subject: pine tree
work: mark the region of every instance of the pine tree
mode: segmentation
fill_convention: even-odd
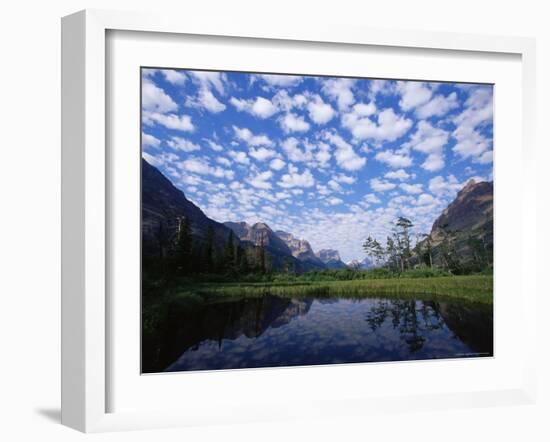
[[[163,220],[161,219],[158,224],[154,231],[154,235],[157,241],[159,258],[165,258],[167,249],[170,245],[169,230],[165,226]]]
[[[235,266],[235,254],[234,235],[232,230],[230,230],[229,234],[224,251],[224,263],[227,270],[233,270]]]
[[[412,255],[411,248],[410,230],[413,226],[412,222],[408,219],[400,216],[397,220],[395,224],[395,236],[398,249],[400,264],[401,272],[410,267],[410,259]]]
[[[375,239],[374,240],[370,235],[363,245],[366,255],[372,257],[378,266],[384,258],[384,251],[380,243]]]
[[[458,231],[454,231],[450,230],[448,224],[444,224],[446,225],[441,226],[441,231],[443,238],[439,245],[439,249],[444,268],[445,268],[451,273],[460,273],[461,267],[459,257],[456,248],[456,243]]]
[[[418,257],[419,261],[424,264],[429,266],[431,269],[433,266],[433,253],[432,240],[430,235],[425,233],[417,235],[417,239],[416,244],[413,250]]]
[[[258,260],[261,274],[266,273],[266,260],[265,241],[264,232],[261,233],[260,243],[258,249]]]
[[[207,231],[205,243],[204,258],[204,267],[207,272],[212,272],[214,269],[214,231],[213,227],[209,224]]]
[[[399,266],[397,252],[394,239],[392,237],[388,236],[386,242],[386,254],[388,258],[388,264],[391,270],[397,271],[399,270]]]
[[[188,217],[183,217],[179,219],[177,236],[176,253],[177,268],[184,274],[188,274],[191,269],[192,244],[191,227]]]
[[[235,257],[236,267],[239,273],[244,274],[248,272],[248,262],[247,258],[246,251],[240,244],[237,244],[236,249],[236,255]]]

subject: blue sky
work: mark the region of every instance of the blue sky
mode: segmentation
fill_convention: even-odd
[[[433,222],[469,179],[493,180],[493,87],[488,85],[238,73],[156,69],[142,69],[142,156],[161,171],[210,217],[218,221],[266,222],[273,230],[282,229],[310,242],[315,251],[325,248],[338,249],[344,262],[365,257],[360,245],[369,234],[384,242],[396,218],[401,215],[413,220],[415,232],[429,232]]]

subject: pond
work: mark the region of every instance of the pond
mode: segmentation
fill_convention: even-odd
[[[191,307],[170,309],[159,331],[153,336],[143,337],[142,369],[143,373],[266,367],[293,366],[346,363],[420,360],[425,359],[478,357],[493,356],[493,314],[491,305],[452,300],[439,301],[420,299],[372,298],[351,299],[331,298],[291,298],[266,295],[262,297],[203,303]]]

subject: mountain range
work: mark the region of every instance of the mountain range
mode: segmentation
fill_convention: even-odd
[[[202,210],[186,198],[185,194],[174,186],[159,170],[142,158],[142,252],[144,256],[166,256],[173,246],[180,218],[185,217],[190,221],[191,234],[195,242],[202,243],[206,241],[208,231],[212,228],[214,247],[219,250],[223,249],[232,231],[236,243],[246,250],[261,246],[267,251],[273,268],[278,269],[291,267],[298,273],[313,270],[351,268],[366,269],[376,266],[370,258],[345,264],[341,259],[338,251],[333,249],[325,249],[315,252],[307,240],[298,238],[291,233],[279,230],[274,232],[266,223],[260,222],[251,225],[245,222],[230,222],[220,223],[206,216]],[[472,237],[477,239],[492,250],[493,238],[493,182],[476,182],[471,179],[457,195],[456,199],[444,210],[434,223],[429,236],[434,248],[434,258],[436,262],[441,259],[441,245],[452,231],[456,242],[456,248],[459,253],[465,254]]]
[[[346,266],[353,269],[361,270],[365,270],[376,267],[376,266],[372,259],[368,257],[365,257],[362,261],[357,260],[353,260],[347,263]]]

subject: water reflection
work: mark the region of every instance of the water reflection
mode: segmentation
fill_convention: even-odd
[[[319,299],[313,298],[293,299],[268,295],[263,297],[202,304],[191,307],[172,309],[162,322],[163,327],[157,335],[144,339],[143,358],[143,372],[226,369],[235,368],[327,364],[336,363],[386,361],[477,356],[489,356],[493,354],[493,323],[491,306],[452,301],[439,302],[409,299]]]

